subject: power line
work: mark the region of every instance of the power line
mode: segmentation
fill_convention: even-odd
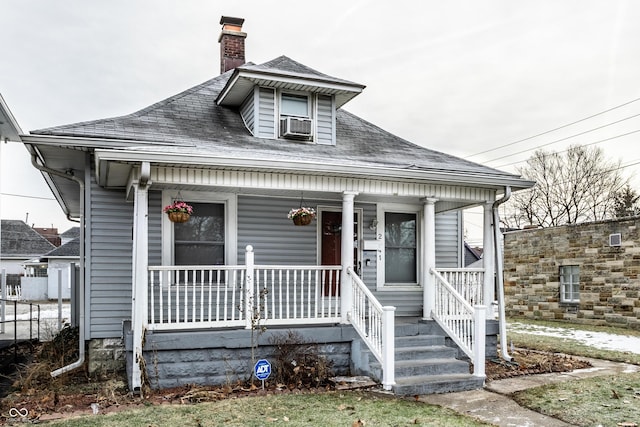
[[[10,193],[6,193],[2,192],[4,193],[0,193],[0,195],[5,196],[16,197],[33,199],[44,200],[48,200],[55,201],[56,199],[51,197],[47,197],[33,196],[17,194]]]
[[[640,97],[601,112],[576,121],[569,123],[541,133],[500,146],[477,153],[464,157],[466,159],[482,154],[497,150],[530,140],[556,131],[585,121],[598,116],[602,115],[640,100]]]
[[[575,137],[580,136],[602,129],[606,127],[611,126],[636,117],[640,116],[640,113],[603,125],[586,131],[585,131],[566,137],[547,143],[536,146],[531,148],[507,155],[489,160],[486,162],[491,162],[505,158],[510,157],[530,151],[543,147],[547,146],[570,139]]]
[[[606,142],[612,140],[640,132],[640,130],[635,130],[630,132],[622,134],[612,137],[585,144],[581,144],[581,146],[588,146],[597,144],[602,142]],[[523,160],[504,164],[499,166],[495,166],[495,168],[500,168],[524,162],[528,160]],[[569,149],[561,151],[554,153],[556,154],[566,153]],[[553,143],[555,142],[550,142],[552,143],[545,144],[538,147],[542,147]],[[529,150],[525,150],[516,154],[520,154],[525,152]],[[504,156],[500,158],[509,157],[510,156]]]

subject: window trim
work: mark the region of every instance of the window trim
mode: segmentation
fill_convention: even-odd
[[[181,197],[186,202],[191,201],[201,203],[224,203],[225,227],[225,261],[224,265],[237,265],[237,196],[232,193],[204,192],[203,191],[180,191]],[[161,225],[162,231],[162,253],[161,257],[163,265],[175,265],[174,248],[174,229],[172,224],[167,215],[163,213]],[[175,196],[176,190],[163,190],[162,195],[162,206],[166,206],[170,204]]]
[[[422,276],[422,254],[423,250],[422,233],[422,207],[418,205],[402,204],[377,204],[377,221],[376,238],[379,242],[379,246],[377,260],[377,290],[382,291],[395,291],[399,290],[410,291],[422,290],[421,278]],[[385,235],[385,212],[396,213],[408,213],[416,215],[416,283],[385,283],[386,276]]]
[[[573,274],[570,275],[571,281],[567,283],[562,279],[566,276],[563,273],[563,269],[568,268],[577,268],[578,278],[580,275],[580,265],[574,264],[570,265],[563,265],[559,266],[559,283],[560,303],[567,304],[580,304],[580,280],[578,279],[577,283],[578,287],[577,300],[572,288],[570,293],[571,295],[571,299],[565,299],[565,287],[576,285],[573,282]]]

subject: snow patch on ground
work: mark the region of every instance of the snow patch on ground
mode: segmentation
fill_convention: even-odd
[[[571,339],[590,346],[601,349],[636,353],[640,355],[640,337],[610,334],[603,332],[597,332],[577,330],[559,327],[553,327],[532,325],[515,322],[510,322],[507,326],[509,332],[526,333],[563,338]]]

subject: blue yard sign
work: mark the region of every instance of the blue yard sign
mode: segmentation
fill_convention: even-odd
[[[271,364],[265,359],[261,359],[256,362],[254,368],[254,372],[256,379],[264,381],[269,377],[271,373]]]

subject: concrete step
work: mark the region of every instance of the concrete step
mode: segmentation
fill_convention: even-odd
[[[456,349],[443,345],[430,345],[426,346],[406,347],[395,347],[395,361],[409,360],[430,359],[441,359],[448,358],[455,359]]]
[[[469,363],[452,358],[445,358],[443,359],[429,359],[396,361],[395,366],[395,372],[396,378],[421,376],[426,375],[465,374],[469,373]]]
[[[479,389],[483,387],[484,379],[476,377],[470,374],[461,374],[437,375],[423,375],[411,377],[406,377],[396,378],[396,383],[393,387],[394,393],[398,395],[409,395],[436,394]]]
[[[437,345],[445,345],[445,337],[438,335],[415,335],[413,336],[396,336],[394,342],[396,348]]]

